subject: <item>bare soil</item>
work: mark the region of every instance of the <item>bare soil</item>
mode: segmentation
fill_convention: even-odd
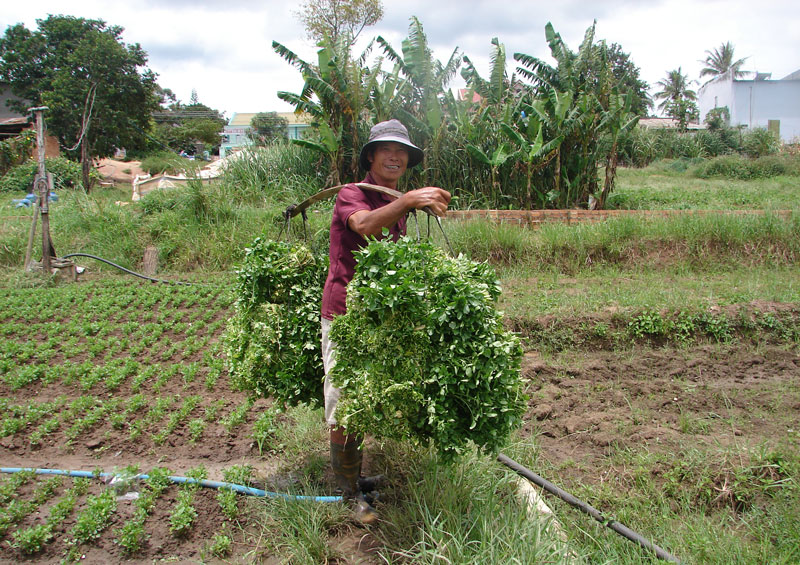
[[[534,435],[541,448],[541,458],[557,476],[546,477],[563,487],[598,484],[626,474],[612,462],[614,453],[625,449],[677,454],[688,442],[755,447],[781,440],[800,420],[800,350],[796,344],[697,344],[682,348],[638,348],[622,351],[586,351],[545,358],[531,350],[524,356],[523,373],[529,384],[530,401],[523,432]],[[243,426],[228,432],[221,423],[210,423],[199,442],[190,444],[186,422],[161,446],[150,438],[156,427],[134,440],[105,421],[69,446],[63,429],[49,436],[42,445],[33,446],[23,440],[28,434],[18,434],[0,439],[0,456],[3,466],[113,470],[137,463],[143,470],[163,465],[179,476],[202,463],[213,480],[221,480],[221,470],[234,464],[252,464],[263,487],[279,490],[290,487],[294,478],[281,464],[281,454],[261,454],[246,431],[270,401],[258,399]],[[172,486],[145,523],[149,538],[142,551],[130,558],[114,543],[115,531],[133,511],[131,502],[121,500],[113,523],[95,544],[85,547],[83,563],[150,563],[161,558],[189,563],[213,560],[207,552],[207,533],[217,531],[224,520],[214,491],[202,488],[197,494],[198,519],[189,537],[177,538],[169,531],[169,512],[178,489]],[[374,553],[375,538],[363,527],[353,524],[351,529],[336,536],[336,545],[345,557],[340,563],[381,563]],[[43,552],[29,559],[2,542],[0,549],[0,563],[58,562],[66,549],[67,533],[73,524],[68,518]],[[13,393],[0,387],[2,396],[41,402],[75,394],[75,389],[56,384]],[[233,562],[274,562],[263,552],[252,553],[240,531],[234,545]],[[200,377],[188,387],[178,379],[168,381],[160,396],[198,394],[207,396]],[[224,414],[245,400],[243,393],[228,392],[217,398],[204,398],[204,404],[219,401]],[[48,514],[46,507],[23,521],[18,528],[42,523]],[[125,385],[113,394],[125,399],[133,394]],[[89,493],[98,494],[105,487],[96,480]],[[319,457],[325,457],[326,445],[320,445]]]
[[[140,167],[140,161],[122,161],[109,158],[100,159],[96,165],[96,169],[103,178],[104,181],[111,182],[117,185],[130,185],[136,175],[142,175],[146,173]]]

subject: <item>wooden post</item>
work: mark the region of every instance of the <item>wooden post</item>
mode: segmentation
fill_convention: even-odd
[[[49,185],[45,165],[44,112],[48,108],[44,106],[31,108],[29,111],[33,112],[35,116],[36,124],[38,168],[38,172],[35,183],[35,188],[39,196],[38,204],[42,219],[42,268],[45,274],[49,275],[51,270],[51,259],[54,255],[49,230]]]

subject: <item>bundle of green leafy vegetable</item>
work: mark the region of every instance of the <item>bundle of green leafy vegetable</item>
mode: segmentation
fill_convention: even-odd
[[[356,275],[348,287],[346,315],[335,318],[330,335],[337,344],[337,362],[332,377],[343,393],[337,408],[337,420],[351,432],[368,433],[374,436],[433,443],[444,459],[451,459],[471,441],[485,451],[496,451],[519,424],[527,406],[520,374],[522,349],[518,339],[505,329],[495,303],[500,293],[499,281],[489,264],[473,262],[462,256],[451,258],[433,245],[403,237],[396,244],[388,240],[373,241],[357,254]]]
[[[321,403],[323,372],[321,352],[320,311],[323,284],[327,271],[327,257],[315,255],[306,246],[257,238],[246,252],[243,264],[237,273],[235,312],[228,325],[224,340],[232,383],[239,389],[253,391],[260,396],[272,396],[279,404],[292,406],[302,403]]]

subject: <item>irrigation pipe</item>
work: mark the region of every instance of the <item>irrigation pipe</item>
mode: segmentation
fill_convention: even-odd
[[[587,514],[623,537],[639,545],[643,548],[654,553],[660,559],[671,562],[680,563],[679,559],[622,524],[612,519],[605,518],[601,512],[521,465],[500,452],[497,459],[523,477],[576,508]]]
[[[94,259],[105,263],[134,276],[154,282],[169,284],[192,286],[197,285],[197,283],[193,283],[178,281],[173,281],[153,278],[133,271],[123,267],[108,260],[94,255],[83,253],[73,253],[62,256],[64,260],[71,257],[85,257]]]
[[[342,496],[320,496],[292,495],[284,493],[278,493],[232,483],[206,480],[199,480],[187,477],[169,476],[168,479],[175,484],[197,484],[204,488],[226,489],[250,496],[273,498],[281,498],[288,500],[324,502],[342,502]],[[110,473],[97,473],[88,471],[35,468],[1,467],[0,472],[5,473],[33,472],[40,475],[59,475],[83,478],[99,478],[103,479],[112,478],[117,475]],[[145,480],[150,477],[146,474],[138,474],[132,479]]]

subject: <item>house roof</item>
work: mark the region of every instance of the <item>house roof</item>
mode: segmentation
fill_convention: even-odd
[[[462,101],[468,99],[469,89],[465,88],[461,88],[463,89],[458,89],[457,94],[457,99]],[[473,91],[472,96],[472,102],[477,103],[481,101],[481,96],[477,93]]]
[[[311,120],[311,116],[304,113],[298,115],[294,112],[275,112],[278,116],[286,119],[289,125],[305,124],[309,124]],[[239,112],[233,114],[229,122],[228,126],[249,126],[252,119],[258,113],[237,113]]]
[[[640,118],[638,122],[639,125],[647,129],[677,129],[679,126],[679,121],[672,118],[654,117],[647,118]],[[687,124],[687,130],[693,130],[706,129],[706,126],[695,122]]]
[[[800,68],[792,73],[780,79],[781,80],[800,80]]]

